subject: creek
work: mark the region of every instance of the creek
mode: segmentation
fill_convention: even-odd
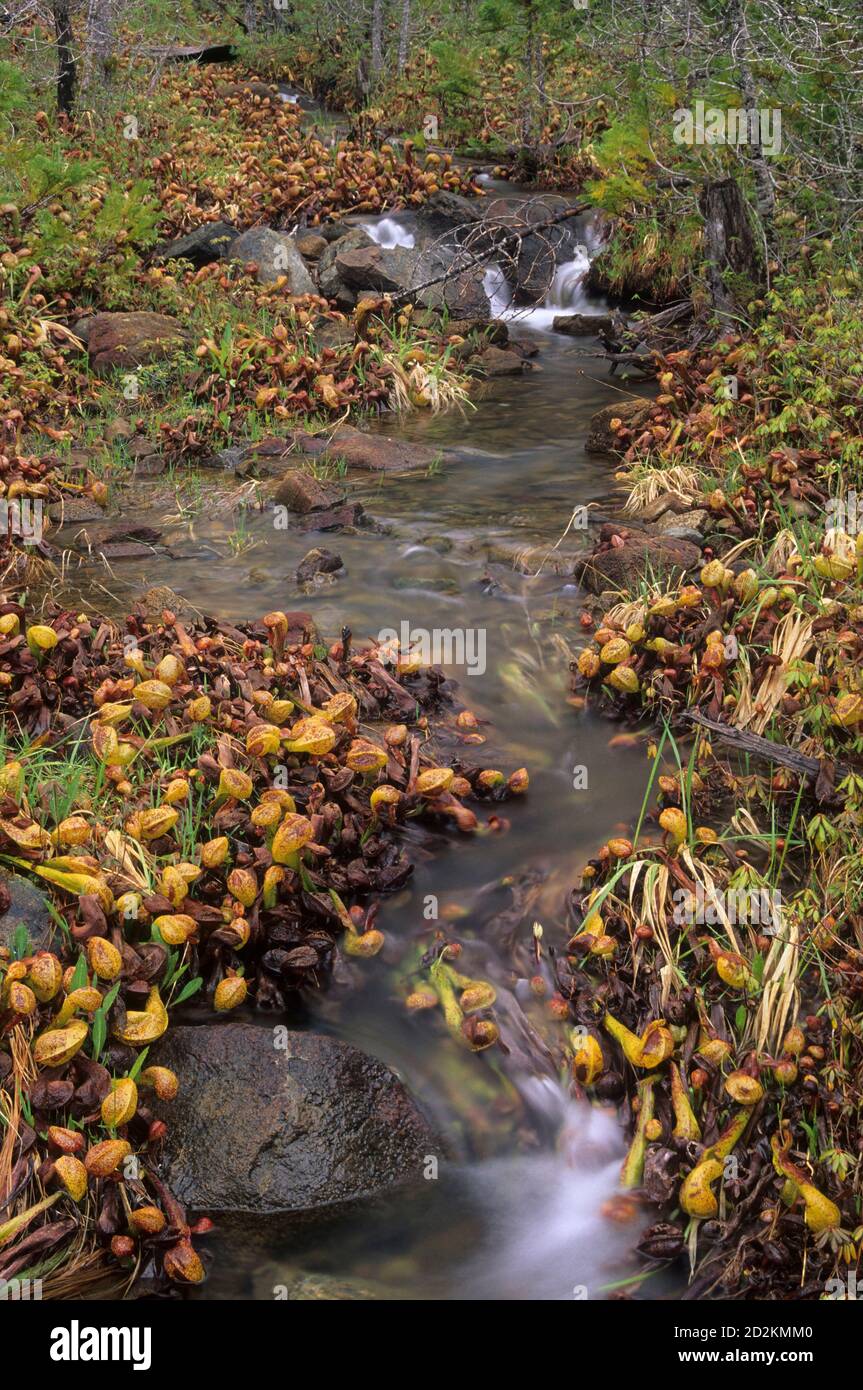
[[[637,1223],[612,1219],[624,1142],[616,1112],[573,1100],[549,1066],[525,1064],[519,1047],[508,1058],[460,1053],[440,1024],[403,1008],[410,978],[398,962],[398,945],[430,941],[427,903],[456,923],[468,973],[484,973],[498,988],[503,1035],[510,1043],[536,1004],[500,938],[489,903],[505,906],[501,882],[523,887],[529,907],[517,929],[524,961],[534,920],[543,923],[544,944],[562,948],[568,936],[562,902],[584,863],[615,830],[626,829],[648,777],[643,751],[609,744],[615,729],[567,704],[568,653],[580,646],[580,593],[568,577],[574,555],[589,546],[587,531],[566,530],[574,509],[595,505],[599,516],[619,506],[610,460],[589,456],[583,445],[595,411],[630,394],[607,370],[594,341],[553,332],[555,313],[601,313],[582,288],[590,252],[580,249],[556,271],[545,305],[524,311],[513,307],[498,274],[486,278],[495,313],[539,349],[524,377],[489,380],[466,411],[382,418],[370,428],[446,451],[448,460],[425,473],[351,477],[350,493],[379,524],[381,530],[328,536],[274,530],[271,513],[236,508],[210,497],[206,478],[198,498],[155,518],[145,492],[124,507],[124,522],[159,525],[172,556],[168,573],[132,560],[99,581],[119,604],[151,583],[168,582],[194,605],[227,620],[248,620],[274,608],[309,610],[325,640],[334,640],[347,620],[358,640],[404,624],[427,633],[461,630],[483,635],[472,668],[447,668],[465,704],[483,721],[488,742],[475,752],[484,765],[530,770],[530,794],[502,807],[509,832],[442,840],[434,857],[421,857],[407,889],[383,903],[378,920],[394,950],[353,973],[353,988],[335,987],[308,1001],[289,1025],[329,1031],[393,1065],[436,1122],[449,1150],[433,1178],[334,1225],[306,1229],[288,1248],[220,1249],[203,1297],[272,1298],[276,1288],[302,1287],[302,1297],[358,1297],[357,1287],[388,1298],[552,1300],[605,1297],[612,1286],[636,1273],[630,1250]],[[304,553],[316,543],[338,551],[347,572],[331,586],[299,595],[293,575]],[[413,243],[409,214],[365,222],[382,247]],[[575,237],[589,248],[590,228],[581,226]]]

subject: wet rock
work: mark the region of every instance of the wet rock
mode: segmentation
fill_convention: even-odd
[[[352,323],[327,320],[318,320],[315,326],[315,341],[319,348],[333,348],[337,349],[353,346],[356,340],[356,332]]]
[[[157,246],[148,258],[155,262],[163,262],[170,259],[185,259],[197,268],[226,257],[231,246],[239,234],[237,229],[230,224],[220,221],[201,225],[182,237]]]
[[[287,1301],[363,1301],[376,1300],[383,1296],[367,1285],[354,1281],[321,1274],[304,1274],[296,1277],[286,1288],[285,1297]]]
[[[568,253],[559,248],[557,252],[545,236],[528,234],[522,237],[519,245],[514,274],[513,296],[516,303],[529,305],[542,304],[553,284],[556,269],[558,264],[569,259]]]
[[[480,318],[456,319],[451,319],[447,325],[449,334],[467,339],[479,334],[483,335],[486,342],[498,347],[506,347],[509,341],[509,332],[507,324],[501,320],[487,320]]]
[[[421,574],[410,574],[412,575],[396,576],[391,581],[391,586],[394,591],[401,592],[419,592],[443,594],[456,596],[461,592],[460,584],[452,577]]]
[[[480,219],[484,210],[483,199],[472,200],[444,189],[429,198],[415,213],[417,245],[427,244],[451,233],[458,227],[469,227]]]
[[[450,553],[453,549],[453,541],[450,536],[433,534],[428,536],[421,537],[420,543],[442,555]]]
[[[238,471],[243,461],[246,452],[243,447],[230,446],[218,451],[217,453],[199,461],[198,466],[202,468],[230,471]]]
[[[471,316],[487,322],[491,311],[490,304],[483,285],[483,277],[480,271],[467,271],[421,291],[417,297],[418,301],[438,311],[446,310],[449,314],[457,316]],[[415,283],[422,284],[440,274],[440,267],[433,264],[428,267],[428,272],[421,267],[418,271]]]
[[[27,879],[17,875],[7,875],[3,872],[0,876],[0,947],[9,948],[17,929],[22,925],[26,928],[30,948],[34,950],[41,949],[50,949],[57,944],[59,932],[49,911],[47,899],[39,889]]]
[[[122,542],[105,542],[97,548],[98,555],[110,561],[135,560],[153,557],[155,553],[153,547],[142,542],[132,541]]]
[[[335,263],[336,270],[343,283],[356,290],[371,289],[388,293],[393,293],[410,288],[414,282],[413,276],[417,263],[416,252],[403,247],[384,248],[375,244],[357,247],[344,247],[344,243],[339,243]]]
[[[151,453],[135,461],[132,472],[134,477],[154,477],[159,476],[166,471],[167,464],[164,458],[157,454]]]
[[[85,315],[72,322],[69,323],[69,327],[86,349],[88,343],[90,327],[93,321],[94,315]]]
[[[304,258],[315,261],[319,260],[329,244],[325,237],[309,233],[296,236],[296,245],[299,252]]]
[[[548,545],[526,545],[514,539],[496,541],[486,547],[487,562],[507,565],[511,570],[524,575],[534,575],[540,573],[551,576],[568,577],[572,575],[574,565],[583,557],[582,551],[563,545],[554,550]]]
[[[441,451],[424,445],[381,434],[366,433],[347,425],[341,425],[333,434],[328,448],[319,456],[323,462],[342,463],[347,467],[369,472],[399,472],[417,468],[428,468],[441,459]]]
[[[60,527],[69,525],[98,520],[104,518],[104,511],[95,501],[85,496],[68,495],[63,497],[60,501],[51,504],[48,509],[49,518]]]
[[[538,344],[534,338],[526,335],[517,336],[513,334],[510,339],[510,345],[513,351],[523,358],[532,358],[538,355],[540,350]]]
[[[374,524],[365,514],[363,506],[358,503],[347,503],[342,506],[314,512],[298,519],[298,530],[305,532],[320,531],[325,532],[346,531],[361,527],[368,528]]]
[[[660,535],[671,540],[684,540],[702,548],[707,543],[705,536],[712,523],[709,514],[705,509],[698,508],[685,511],[668,511],[655,522],[647,527],[651,534]]]
[[[670,539],[687,541],[700,547],[706,543],[704,537],[700,531],[694,528],[686,526],[669,527],[663,534]]]
[[[489,319],[490,305],[483,287],[481,271],[467,271],[456,274],[449,274],[455,262],[455,253],[451,248],[436,245],[426,250],[401,247],[385,248],[377,245],[347,246],[346,239],[337,244],[335,270],[341,282],[354,292],[370,291],[394,294],[417,290],[415,301],[436,312],[446,310],[457,319],[472,319],[484,322]]]
[[[521,375],[529,367],[526,361],[517,351],[490,346],[473,359],[472,366],[478,370],[487,377],[495,377]]]
[[[73,541],[74,548],[82,553],[99,556],[112,561],[152,558],[158,553],[156,547],[162,535],[161,530],[143,525],[138,526],[110,523],[83,528],[76,532]],[[163,547],[160,554],[166,554]]]
[[[295,295],[316,294],[316,288],[294,240],[288,235],[266,227],[257,227],[245,232],[233,242],[230,248],[230,258],[245,263],[255,263],[257,267],[256,278],[261,284],[273,284],[282,276],[287,277],[289,292]]]
[[[709,513],[704,508],[695,508],[689,510],[677,512],[670,509],[657,519],[650,528],[654,533],[675,536],[684,531],[689,533],[685,538],[694,540],[694,543],[700,543],[703,534],[710,521]]]
[[[286,1032],[284,1048],[274,1048],[273,1030],[231,1020],[227,1025],[177,1026],[151,1054],[150,1061],[173,1068],[181,1079],[178,1098],[161,1109],[169,1127],[164,1150],[166,1178],[174,1194],[191,1209],[235,1218],[247,1229],[263,1228],[270,1234],[279,1225],[337,1214],[358,1200],[379,1194],[400,1182],[420,1179],[426,1155],[440,1153],[441,1144],[397,1077],[381,1062],[336,1039],[307,1032]]]
[[[553,320],[553,330],[559,333],[574,337],[593,336],[612,331],[614,324],[613,315],[593,315],[578,313],[566,315],[557,315]]]
[[[291,512],[301,515],[334,507],[343,501],[345,496],[344,489],[333,483],[322,481],[305,471],[294,468],[286,471],[273,485],[269,492],[269,499],[276,504],[285,506]]]
[[[298,453],[308,457],[317,458],[327,448],[327,440],[322,436],[310,436],[301,431],[289,431],[283,436],[268,436],[254,444],[244,447],[241,451],[241,459],[235,471],[242,477],[267,477],[280,480],[287,468],[296,466]]]
[[[166,461],[158,451],[158,446],[148,439],[144,435],[136,434],[125,443],[125,450],[133,466],[133,475],[137,477],[159,476],[167,467]]]
[[[329,244],[341,239],[352,231],[357,224],[351,222],[348,216],[321,223],[314,229],[316,234],[320,235]]]
[[[327,298],[335,301],[340,308],[352,308],[356,303],[356,293],[343,280],[336,266],[337,255],[375,245],[363,227],[356,227],[347,231],[342,227],[337,239],[330,242],[318,261],[317,276],[319,293]],[[321,232],[326,235],[330,228],[324,227]]]
[[[90,324],[88,336],[88,352],[93,369],[100,374],[116,367],[133,367],[165,357],[188,341],[188,335],[177,320],[161,314],[146,312],[115,313],[107,312],[95,315]]]
[[[303,558],[296,572],[298,582],[305,582],[317,574],[327,574],[334,573],[344,568],[341,556],[331,551],[321,548],[312,548]]]
[[[284,467],[297,462],[298,455],[317,460],[321,466],[341,470],[353,468],[361,471],[380,472],[405,471],[414,468],[428,468],[442,459],[446,461],[452,458],[452,453],[381,434],[370,434],[345,424],[339,426],[327,435],[312,435],[300,430],[289,431],[283,436],[270,436],[245,450],[239,472],[245,476],[253,475],[282,478]]]
[[[638,400],[616,402],[602,409],[592,416],[584,449],[589,453],[618,454],[626,451],[611,428],[611,420],[619,419],[631,430],[638,431],[645,425],[653,408],[653,402]]]
[[[649,574],[655,577],[692,570],[701,564],[701,549],[689,541],[621,530],[616,538],[622,543],[604,545],[576,564],[574,573],[576,578],[595,594],[608,589],[628,591]]]
[[[676,1192],[678,1184],[679,1156],[674,1150],[656,1144],[648,1146],[645,1158],[643,1181],[643,1188],[649,1200],[657,1205],[664,1205],[669,1202]]]
[[[169,586],[161,585],[151,587],[142,592],[135,601],[135,608],[148,622],[159,623],[163,622],[163,615],[166,611],[174,614],[176,620],[184,624],[201,620],[203,614]]]
[[[345,572],[341,556],[325,549],[314,548],[304,556],[296,572],[296,580],[302,591],[307,592],[336,583],[339,576]]]

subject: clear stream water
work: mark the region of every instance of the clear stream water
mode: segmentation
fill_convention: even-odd
[[[611,462],[585,454],[584,442],[591,414],[626,393],[595,352],[597,341],[556,335],[551,326],[555,312],[599,312],[582,291],[588,256],[580,252],[558,268],[546,305],[516,314],[500,281],[490,284],[496,312],[539,350],[526,376],[490,381],[467,412],[384,419],[372,428],[454,452],[454,460],[423,474],[350,478],[350,492],[386,530],[351,536],[274,531],[271,514],[213,504],[204,481],[203,503],[156,516],[146,501],[123,521],[160,525],[173,557],[162,573],[151,562],[117,562],[111,575],[92,575],[95,599],[102,584],[118,603],[147,585],[165,581],[200,608],[230,620],[252,619],[273,608],[309,610],[328,641],[349,621],[357,639],[389,627],[470,628],[485,632],[485,671],[451,670],[465,704],[490,724],[476,760],[508,771],[525,764],[531,775],[530,795],[505,805],[509,834],[456,838],[419,862],[408,888],[382,904],[378,922],[389,938],[384,955],[352,972],[355,984],[306,1001],[306,1013],[291,1025],[329,1030],[393,1065],[444,1133],[452,1155],[435,1177],[370,1210],[267,1251],[222,1248],[203,1296],[270,1299],[283,1287],[298,1287],[306,1297],[357,1296],[358,1286],[388,1298],[551,1300],[605,1296],[609,1286],[632,1275],[633,1229],[602,1212],[615,1190],[624,1146],[616,1116],[570,1100],[549,1069],[503,1067],[496,1053],[464,1054],[448,1038],[438,1017],[410,1014],[402,1006],[410,978],[398,958],[403,947],[430,939],[422,911],[427,894],[437,895],[441,913],[460,911],[466,971],[495,979],[504,1021],[540,1010],[511,972],[511,956],[501,948],[483,890],[510,875],[533,886],[518,933],[523,961],[534,919],[543,922],[546,943],[562,944],[568,936],[561,905],[581,866],[640,803],[647,774],[643,751],[607,745],[615,729],[567,705],[567,648],[579,648],[578,594],[559,559],[589,545],[585,531],[572,533],[554,550],[575,507],[596,504],[600,516],[616,501]],[[338,551],[347,573],[331,587],[301,595],[292,574],[314,544]],[[412,237],[409,217],[393,216],[370,224],[380,245],[407,245]],[[513,569],[513,556],[530,550],[529,574]],[[587,768],[587,788],[574,790],[574,768]]]

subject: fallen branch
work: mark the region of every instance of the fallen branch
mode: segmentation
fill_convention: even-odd
[[[711,720],[699,712],[688,710],[681,713],[681,719],[704,728],[725,744],[750,755],[788,768],[809,779],[817,779],[824,769],[825,760],[805,755],[785,745],[778,744],[766,738],[735,728],[720,721]],[[836,776],[842,778],[849,770],[842,765],[835,765]]]

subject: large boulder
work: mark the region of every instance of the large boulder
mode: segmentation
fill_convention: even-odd
[[[337,250],[335,262],[336,270],[342,281],[353,289],[372,289],[387,293],[394,293],[409,289],[413,284],[417,258],[416,252],[404,247],[386,248],[373,244],[369,246],[348,247]]]
[[[552,326],[555,332],[575,337],[596,336],[602,333],[610,333],[614,327],[615,321],[613,316],[609,314],[599,314],[593,315],[581,313],[555,315]]]
[[[306,232],[295,237],[296,246],[302,256],[308,260],[318,261],[321,256],[327,248],[328,242],[324,237],[314,233]]]
[[[188,341],[188,334],[176,320],[162,314],[146,312],[106,312],[95,315],[89,322],[87,344],[91,364],[96,373],[103,373],[115,368],[132,368],[167,356]]]
[[[356,293],[343,280],[336,265],[337,257],[341,254],[351,251],[374,246],[372,239],[364,228],[356,227],[349,230],[337,223],[328,225],[321,229],[323,234],[329,234],[327,248],[322,252],[317,265],[317,277],[319,293],[329,299],[334,300],[341,308],[350,308],[356,304]],[[330,239],[334,230],[338,230],[339,234],[336,238]]]
[[[321,511],[340,505],[345,499],[345,489],[334,483],[317,478],[310,472],[296,468],[289,468],[275,482],[269,493],[270,499],[275,503],[287,507],[289,511],[301,516],[317,511]]]
[[[422,245],[453,234],[457,228],[464,227],[468,228],[480,219],[484,211],[484,202],[482,198],[470,199],[442,189],[415,211],[417,245]]]
[[[257,267],[256,279],[263,284],[273,284],[282,276],[287,277],[290,293],[297,295],[313,294],[317,292],[308,270],[295,242],[288,234],[265,227],[256,227],[245,232],[234,241],[230,248],[230,259],[248,263],[255,263]]]
[[[702,564],[701,548],[687,540],[663,536],[654,536],[621,528],[610,542],[601,542],[594,552],[576,564],[574,573],[577,580],[595,594],[611,591],[629,594],[637,588],[642,579],[667,577],[675,573],[686,573]]]
[[[285,468],[291,469],[290,486],[294,486],[293,472],[296,468],[297,455],[318,460],[319,464],[368,472],[401,472],[416,468],[426,469],[442,459],[441,450],[425,445],[382,434],[367,433],[343,423],[326,435],[310,435],[301,430],[288,431],[284,436],[269,436],[244,450],[242,463],[238,471],[245,476],[262,476],[277,477],[281,485]],[[276,495],[273,489],[270,500],[280,501],[298,511],[297,503]],[[296,480],[296,485],[307,491],[314,483]],[[331,489],[334,484],[315,484],[322,490]],[[451,452],[444,452],[443,461],[452,458]]]
[[[321,257],[319,279],[321,292],[338,299],[338,287],[357,298],[364,291],[392,294],[411,294],[417,304],[438,312],[445,309],[453,318],[489,320],[490,304],[484,288],[482,268],[457,270],[457,253],[453,247],[436,245],[424,248],[382,247],[376,244],[355,244],[350,234],[335,245],[331,272],[329,268],[332,247]]]
[[[182,237],[159,245],[150,253],[149,260],[156,262],[163,262],[172,259],[185,259],[197,268],[226,257],[231,246],[238,236],[237,228],[222,221],[202,224]]]
[[[414,285],[424,285],[447,271],[446,278],[418,292],[417,302],[435,311],[446,310],[453,319],[470,319],[488,322],[491,316],[491,306],[484,284],[484,273],[480,267],[453,273],[446,261],[446,255],[437,248],[427,255],[420,253],[415,272]]]
[[[472,367],[480,372],[486,377],[495,377],[521,375],[530,365],[517,351],[489,345],[472,361]]]
[[[643,428],[650,416],[654,403],[646,400],[622,400],[601,409],[591,417],[585,448],[587,453],[618,454],[624,453],[629,444],[622,445],[616,433],[612,428],[612,422],[616,419],[621,421],[630,431],[637,432]]]
[[[440,1156],[442,1145],[396,1075],[381,1062],[332,1037],[263,1027],[231,1020],[221,1025],[177,1026],[151,1054],[149,1061],[172,1068],[180,1078],[179,1096],[160,1110],[169,1125],[164,1151],[166,1178],[173,1192],[189,1209],[218,1214],[222,1220],[236,1214],[247,1228],[257,1220],[266,1230],[342,1211],[356,1201],[380,1194],[399,1183],[420,1181],[427,1156]]]
[[[401,472],[416,468],[428,468],[441,459],[441,451],[429,446],[382,434],[370,434],[347,425],[341,425],[332,433],[328,447],[318,456],[323,463],[343,464],[349,469],[372,472]]]

